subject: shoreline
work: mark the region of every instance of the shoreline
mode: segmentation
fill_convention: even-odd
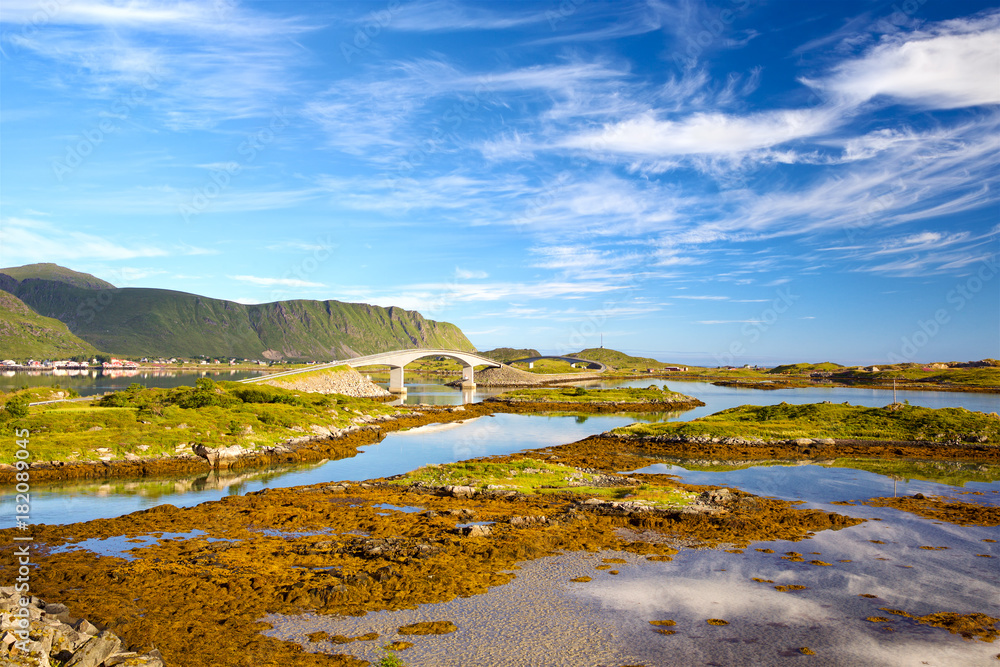
[[[362,421],[330,435],[305,435],[296,437],[274,446],[240,452],[227,459],[225,451],[212,462],[213,454],[228,447],[206,448],[203,455],[184,453],[167,457],[126,459],[105,461],[34,461],[29,468],[33,481],[51,482],[75,479],[150,478],[181,473],[205,472],[215,469],[237,470],[263,468],[279,464],[315,462],[324,459],[338,459],[356,455],[360,447],[380,442],[388,433],[434,424],[450,423],[497,413],[520,414],[539,414],[547,412],[576,412],[600,414],[658,411],[689,407],[703,403],[625,403],[603,402],[598,404],[529,402],[525,403],[508,403],[490,400],[461,406],[419,406],[407,413]],[[16,471],[10,464],[0,464],[0,483],[14,483]]]

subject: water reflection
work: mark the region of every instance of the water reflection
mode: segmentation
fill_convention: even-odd
[[[83,370],[11,371],[5,371],[0,378],[0,390],[10,391],[28,387],[52,387],[56,385],[63,389],[73,389],[83,396],[99,395],[106,392],[124,390],[134,382],[146,387],[171,388],[182,386],[193,386],[199,378],[207,377],[220,381],[236,381],[265,374],[262,370],[181,370],[165,368],[160,369],[106,370],[95,369]]]
[[[264,634],[297,643],[310,652],[343,653],[378,661],[378,642],[358,642],[345,646],[308,638],[314,632],[355,637],[373,631],[390,638],[402,624],[449,618],[459,626],[458,631],[443,636],[407,637],[416,644],[405,652],[407,664],[436,666],[538,664],[538,655],[550,656],[544,664],[639,664],[798,665],[804,659],[829,666],[994,664],[995,645],[966,639],[883,611],[879,608],[901,609],[917,617],[944,611],[996,615],[1000,591],[995,564],[1000,552],[997,527],[958,526],[887,508],[829,505],[830,501],[881,495],[892,488],[892,478],[868,472],[813,465],[771,466],[739,471],[703,472],[659,464],[643,470],[676,473],[689,482],[763,492],[868,520],[862,524],[840,530],[820,531],[807,540],[758,542],[741,551],[681,549],[671,562],[652,562],[637,554],[619,552],[569,553],[521,563],[513,581],[482,594],[405,610],[376,612],[354,617],[307,614],[295,616],[269,615],[261,619],[274,626]],[[961,497],[966,501],[995,504],[1000,496],[1000,483],[969,483],[986,495]],[[934,495],[955,493],[950,487],[922,480],[904,490]],[[650,620],[673,620],[669,636],[657,633]],[[596,569],[608,557],[622,559],[614,574]],[[781,559],[784,552],[802,552],[802,563]],[[724,619],[728,625],[710,626],[706,619]],[[889,617],[884,624],[866,620],[877,615]],[[594,578],[584,584],[570,581],[584,575]],[[805,659],[800,648],[807,647],[816,655]],[[784,593],[775,586],[803,586]]]

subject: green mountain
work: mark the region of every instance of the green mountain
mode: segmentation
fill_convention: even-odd
[[[73,271],[53,263],[38,263],[23,266],[0,269],[2,273],[19,281],[33,278],[60,282],[77,287],[93,289],[113,289],[115,285],[89,274]]]
[[[0,290],[0,359],[12,359],[18,361],[24,361],[30,358],[41,360],[48,359],[59,359],[80,355],[91,356],[99,352],[94,347],[71,333],[64,323],[56,319],[41,316],[13,295]]]
[[[600,362],[617,369],[632,368],[661,368],[670,365],[652,358],[638,357],[631,356],[623,352],[607,348],[589,348],[576,353],[569,354],[568,356]]]
[[[534,357],[541,356],[539,351],[534,349],[522,349],[503,347],[479,353],[480,355],[502,363],[509,363],[516,360]]]
[[[15,295],[38,313],[64,322],[74,334],[103,351],[123,356],[197,356],[302,360],[326,360],[349,357],[402,348],[423,347],[476,350],[462,332],[453,324],[428,320],[415,311],[333,301],[292,300],[256,305],[248,305],[169,290],[145,288],[81,287],[99,279],[48,264],[19,267],[14,272],[23,277],[11,276],[11,270],[0,268],[0,288]],[[31,266],[39,267],[39,274],[51,278],[34,277]]]

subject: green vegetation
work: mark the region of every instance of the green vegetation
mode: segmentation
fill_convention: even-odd
[[[961,367],[942,369],[936,369],[914,364],[906,364],[897,366],[880,366],[878,372],[871,372],[856,368],[848,369],[833,374],[830,379],[838,382],[892,385],[893,379],[912,382],[975,388],[1000,388],[1000,367],[994,366],[970,367]]]
[[[51,358],[56,359],[80,355],[91,356],[99,352],[96,348],[73,334],[64,323],[56,319],[42,316],[36,313],[18,298],[4,291],[0,291],[0,357],[23,361],[30,358],[41,359]]]
[[[294,391],[267,386],[213,381],[204,377],[193,387],[147,389],[138,384],[91,402],[58,403],[31,407],[27,416],[0,425],[0,435],[8,436],[16,425],[30,430],[33,460],[94,460],[109,453],[120,459],[129,453],[147,457],[189,453],[195,444],[217,447],[238,444],[250,450],[274,445],[291,438],[314,433],[318,428],[345,427],[359,414],[375,415],[392,414],[397,410],[372,400]],[[9,448],[0,454],[0,462],[12,464],[14,451]]]
[[[639,403],[673,401],[696,401],[692,397],[665,389],[651,388],[644,389],[632,388],[598,389],[586,389],[582,387],[570,387],[566,388],[531,388],[517,389],[506,392],[497,398],[504,399],[511,399],[536,402],[579,403],[584,404],[614,402]]]
[[[256,305],[248,305],[169,290],[137,288],[82,287],[68,281],[40,278],[51,273],[41,269],[33,276],[30,266],[15,272],[23,278],[0,274],[0,288],[15,295],[38,313],[64,322],[74,334],[96,347],[120,356],[194,356],[312,360],[325,360],[411,347],[447,348],[474,351],[474,347],[455,325],[428,320],[415,311],[333,301],[290,300]]]
[[[64,283],[71,286],[92,289],[113,289],[115,286],[90,274],[77,272],[53,263],[38,263],[27,265],[0,269],[0,273],[5,274],[18,281],[37,279]]]
[[[349,366],[345,364],[310,371],[304,370],[293,375],[273,378],[275,382],[287,381],[291,382],[313,377],[319,377],[334,373],[349,371],[354,370]],[[291,365],[287,369],[283,368],[282,370],[295,370],[299,365]],[[253,383],[253,386],[259,386],[260,383]],[[302,368],[308,368],[308,366],[302,366]]]
[[[823,362],[821,363],[801,363],[782,365],[773,368],[766,372],[773,374],[783,374],[790,373],[795,374],[817,372],[828,372],[835,371],[845,368],[842,366],[832,362]]]
[[[379,660],[376,667],[405,667],[405,663],[393,652],[387,646],[382,648],[385,652]]]
[[[541,354],[538,350],[525,348],[518,349],[518,348],[501,347],[489,351],[479,352],[480,355],[502,363],[508,363],[520,359],[541,356]]]
[[[584,367],[571,368],[571,362],[555,359],[541,359],[533,362],[533,368],[529,368],[529,363],[518,363],[511,365],[515,368],[525,371],[542,374],[559,374],[580,373],[593,372]]]
[[[444,465],[429,465],[411,472],[399,479],[393,480],[394,484],[409,485],[417,483],[437,487],[451,485],[470,486],[480,489],[506,489],[525,494],[542,493],[571,493],[588,497],[597,497],[609,500],[624,500],[642,502],[656,506],[682,506],[691,502],[697,495],[671,486],[658,486],[647,484],[613,486],[599,485],[599,475],[582,472],[572,467],[528,458],[511,461],[467,461]]]
[[[783,403],[769,406],[746,405],[722,411],[694,421],[653,424],[637,424],[615,429],[616,433],[642,436],[671,435],[756,438],[767,439],[821,438],[873,440],[924,441],[944,442],[956,440],[1000,444],[1000,420],[996,416],[954,408],[935,409],[900,405],[875,408],[835,404],[817,404],[791,405]]]
[[[589,348],[576,353],[566,355],[578,358],[601,362],[616,370],[631,370],[635,371],[644,370],[649,368],[660,369],[664,367],[673,365],[650,358],[632,356],[616,350],[605,348]]]

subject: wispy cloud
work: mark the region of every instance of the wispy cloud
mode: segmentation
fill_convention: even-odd
[[[261,277],[249,275],[230,275],[229,278],[236,281],[265,286],[300,287],[326,287],[321,283],[294,278],[275,278]]]

